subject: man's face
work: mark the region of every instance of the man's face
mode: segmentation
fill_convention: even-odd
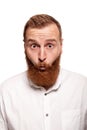
[[[26,37],[25,48],[25,52],[27,60],[28,65],[33,66],[38,70],[37,73],[38,73],[36,77],[40,75],[38,74],[41,74],[39,78],[42,77],[42,79],[40,80],[42,80],[40,85],[43,85],[44,86],[43,79],[45,78],[46,81],[46,78],[50,80],[49,82],[51,82],[52,79],[57,80],[53,78],[55,78],[55,75],[51,80],[51,74],[52,76],[53,74],[53,73],[58,72],[56,71],[58,70],[52,69],[52,74],[51,73],[51,67],[55,61],[54,67],[56,63],[56,66],[60,65],[59,64],[60,57],[62,50],[62,40],[60,38],[59,32],[57,27],[55,24],[51,24],[43,28],[39,29],[35,28],[33,29],[28,28],[26,32]],[[33,70],[31,66],[31,70],[32,69],[30,73],[33,73],[34,77],[33,78],[35,78],[36,81],[35,75],[36,73],[37,72],[32,72]],[[52,84],[47,83],[48,84],[49,84],[50,87],[51,85]],[[39,81],[36,82],[38,82],[37,84],[39,85]],[[57,68],[55,67],[57,69],[59,68],[57,66]],[[58,75],[58,74],[59,73],[55,74]],[[29,59],[29,63],[28,61]],[[56,61],[57,59],[57,63]],[[32,79],[32,75],[31,77]],[[54,71],[55,70],[55,72]]]
[[[62,46],[60,38],[58,29],[56,25],[54,24],[50,24],[52,25],[49,25],[43,28],[39,29],[33,28],[35,29],[27,29],[26,33],[26,37],[25,50],[28,57],[32,62],[35,66],[36,65],[41,62],[44,63],[51,65],[52,65],[52,64],[60,54],[62,50]],[[44,69],[43,67],[42,69]]]

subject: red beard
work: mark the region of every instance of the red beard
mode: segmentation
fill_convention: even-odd
[[[39,86],[43,87],[47,90],[54,85],[57,79],[59,73],[60,67],[59,63],[60,65],[60,61],[61,53],[59,57],[58,55],[58,58],[54,61],[52,65],[50,66],[46,64],[40,63],[38,65],[34,65],[27,56],[26,54],[26,59],[28,67],[28,72],[27,70],[28,74],[27,72],[28,75],[28,78],[31,79],[32,82],[38,86]],[[46,69],[40,69],[40,67],[44,67]]]

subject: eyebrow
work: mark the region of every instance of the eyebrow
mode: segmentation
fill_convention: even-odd
[[[47,39],[46,42],[57,42],[56,39]],[[32,39],[28,39],[27,42],[38,42],[36,40]]]
[[[48,39],[45,41],[50,42],[57,42],[56,39]]]
[[[28,39],[27,42],[36,42],[36,40],[32,39]]]

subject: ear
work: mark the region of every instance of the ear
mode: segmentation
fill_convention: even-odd
[[[60,42],[61,46],[62,46],[64,38],[63,40],[61,37]]]
[[[62,53],[63,41],[63,39],[61,39],[60,42],[60,52]]]
[[[24,49],[26,49],[26,43],[24,41]]]

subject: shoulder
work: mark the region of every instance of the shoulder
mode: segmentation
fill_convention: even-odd
[[[23,72],[12,77],[11,77],[0,84],[0,91],[3,91],[4,88],[4,90],[7,89],[13,89],[15,86],[15,88],[23,84],[26,84],[27,80],[27,71],[26,71],[24,72]]]
[[[69,83],[80,85],[80,86],[86,84],[87,86],[87,77],[82,75],[83,74],[81,74],[67,70],[63,69],[61,69],[62,80],[65,82],[66,81],[67,82],[71,82]]]

